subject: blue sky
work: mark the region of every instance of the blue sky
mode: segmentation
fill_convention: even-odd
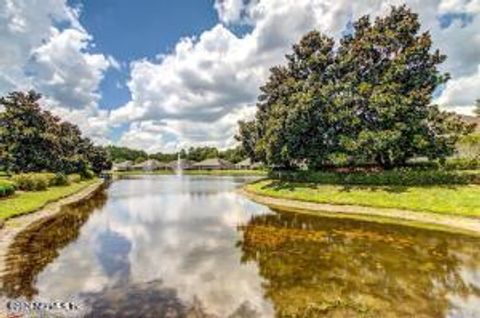
[[[195,1],[187,0],[165,1],[152,0],[140,1],[118,0],[72,0],[68,3],[73,6],[80,6],[82,13],[79,19],[81,23],[95,39],[95,51],[111,55],[121,63],[122,69],[109,71],[101,85],[102,97],[100,104],[100,108],[111,109],[127,102],[130,96],[128,89],[125,85],[129,75],[129,62],[142,58],[153,59],[159,54],[171,51],[180,38],[198,34],[204,30],[212,27],[219,21],[212,1]]]
[[[451,73],[452,78],[433,98],[442,108],[463,113],[471,112],[480,87],[480,0],[377,0],[353,2],[349,0],[173,0],[0,0],[0,94],[15,90],[35,89],[44,95],[43,106],[62,117],[79,125],[83,132],[101,144],[115,144],[152,151],[172,152],[182,147],[208,145],[224,148],[235,146],[236,121],[252,117],[260,87],[268,76],[269,68],[284,62],[284,56],[301,36],[314,28],[338,39],[345,32],[352,21],[367,13],[373,16],[387,14],[390,6],[405,3],[419,14],[422,30],[431,32],[435,47],[449,56],[441,70]]]

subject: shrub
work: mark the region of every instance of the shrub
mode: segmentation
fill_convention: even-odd
[[[3,197],[9,196],[15,193],[15,185],[7,181],[0,180],[0,198]]]
[[[90,169],[86,169],[82,174],[82,179],[88,180],[93,178],[95,177],[95,173]]]
[[[55,177],[55,175],[51,173],[26,173],[22,174],[13,175],[12,179],[17,189],[25,191],[39,191],[47,189],[47,188]]]
[[[449,159],[445,164],[444,163],[445,169],[452,170],[471,170],[480,169],[480,157],[475,157],[477,158],[467,158]]]
[[[58,186],[69,185],[70,183],[70,181],[67,176],[63,173],[57,173],[54,178],[50,181],[50,185],[53,186]]]
[[[476,133],[478,134],[472,134],[464,136],[461,139],[457,144],[457,152],[460,157],[473,158],[478,157],[476,158],[480,157],[480,134]]]
[[[82,178],[80,174],[69,174],[68,177],[67,177],[70,183],[76,183],[81,182]]]
[[[480,173],[472,172],[462,172],[439,170],[423,170],[417,169],[404,168],[400,169],[387,171],[332,172],[314,171],[278,171],[270,172],[270,177],[278,179],[296,182],[310,182],[324,184],[359,185],[401,186],[430,185],[444,185],[480,183]]]

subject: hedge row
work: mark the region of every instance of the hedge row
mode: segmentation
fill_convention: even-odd
[[[471,170],[480,169],[480,157],[475,157],[477,158],[467,158],[449,159],[444,165],[447,170]]]
[[[407,167],[414,169],[425,169],[448,170],[473,170],[480,169],[480,158],[478,155],[477,157],[465,158],[451,158],[447,160],[443,163],[441,163],[434,161],[426,162],[428,161],[422,162],[415,162],[409,163]]]
[[[25,191],[38,191],[45,190],[49,187],[54,186],[59,186],[68,185],[72,183],[77,183],[84,179],[80,174],[74,174],[66,175],[62,173],[24,173],[20,174],[14,175],[11,179],[17,189]],[[87,178],[91,178],[90,174]]]
[[[359,185],[369,185],[373,186],[377,185],[390,186],[440,185],[469,184],[480,184],[480,172],[437,170],[433,170],[407,169],[406,168],[397,170],[385,171],[359,172],[334,172],[312,171],[271,171],[268,177],[272,178],[296,182],[308,182],[324,184]]]

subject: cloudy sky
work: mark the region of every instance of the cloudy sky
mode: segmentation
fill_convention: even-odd
[[[223,148],[233,146],[237,120],[252,116],[258,88],[266,78],[270,67],[282,63],[284,54],[305,33],[315,28],[338,38],[350,22],[365,14],[380,15],[388,11],[389,6],[403,1],[361,0],[172,0],[0,0],[0,95],[15,89],[35,89],[44,94],[44,105],[62,117],[78,124],[85,133],[100,143],[110,143],[148,150],[169,152],[192,145],[211,145]],[[435,100],[442,107],[468,114],[471,110],[475,99],[480,97],[480,0],[412,0],[407,2],[420,16],[424,30],[430,30],[436,47],[449,56],[442,68],[452,74],[452,79]]]

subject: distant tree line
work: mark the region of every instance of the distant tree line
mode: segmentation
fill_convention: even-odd
[[[152,154],[147,154],[145,151],[132,149],[125,147],[120,147],[111,145],[106,148],[110,158],[117,163],[125,161],[131,161],[137,163],[150,159],[154,159],[163,162],[170,162],[176,160],[179,154],[181,158],[196,162],[206,160],[204,159],[219,158],[224,159],[230,162],[235,163],[242,161],[247,156],[240,146],[225,150],[220,150],[215,147],[204,146],[198,147],[190,147],[187,149],[182,149],[178,152],[172,153],[164,153],[160,152]]]
[[[125,147],[119,147],[110,145],[106,147],[109,157],[113,162],[117,163],[125,161],[139,162],[144,161],[150,156],[144,151],[140,150],[136,150]]]
[[[43,171],[86,174],[89,169],[97,173],[105,169],[110,169],[111,163],[108,158],[107,153],[103,147],[94,145],[90,139],[83,136],[79,128],[75,125],[67,121],[63,121],[58,117],[47,111],[41,109],[39,102],[41,95],[33,91],[27,92],[13,92],[0,99],[0,169],[15,172],[36,172]]]
[[[405,6],[392,7],[389,15],[377,18],[372,22],[367,15],[354,22],[352,30],[336,44],[334,39],[316,31],[309,32],[294,46],[291,54],[286,55],[287,64],[272,68],[267,82],[261,88],[254,120],[240,122],[238,138],[248,156],[274,167],[293,168],[301,164],[316,169],[332,164],[355,165],[366,163],[375,163],[386,168],[405,165],[408,160],[415,157],[425,157],[431,160],[442,160],[454,153],[456,143],[462,135],[469,134],[474,127],[465,123],[457,116],[440,110],[436,105],[432,105],[432,93],[449,79],[449,75],[440,73],[437,67],[447,58],[437,50],[432,50],[432,41],[429,32],[419,33],[420,27],[418,16]]]

